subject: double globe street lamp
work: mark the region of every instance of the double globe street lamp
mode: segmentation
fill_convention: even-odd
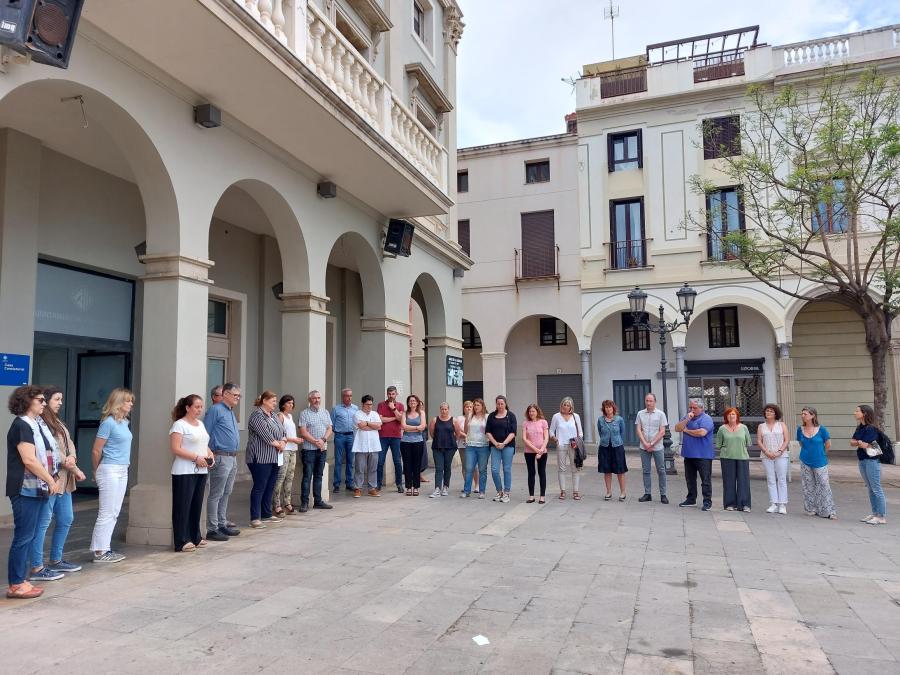
[[[682,326],[687,327],[694,309],[697,292],[686,283],[676,293],[680,312],[684,319],[683,321],[668,322],[664,321],[664,307],[660,303],[658,318],[655,325],[651,324],[645,310],[648,295],[637,286],[628,295],[629,304],[635,328],[639,330],[646,330],[659,334],[659,340],[661,352],[661,373],[663,402],[663,409],[667,422],[669,418],[667,402],[667,362],[665,349],[666,343],[666,336]],[[666,473],[672,476],[676,474],[670,427],[666,424],[663,440]]]

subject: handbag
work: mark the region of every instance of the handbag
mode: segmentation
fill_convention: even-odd
[[[875,458],[881,456],[883,452],[879,445],[877,441],[873,441],[865,450],[868,457]]]
[[[572,446],[575,451],[574,462],[577,468],[581,468],[583,465],[586,458],[586,450],[583,438],[583,433],[581,427],[579,416],[574,414],[578,434],[575,438],[571,439]]]

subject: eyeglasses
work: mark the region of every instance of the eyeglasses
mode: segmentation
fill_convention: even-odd
[[[35,398],[38,402],[42,404],[46,404],[47,401],[46,401],[45,397],[41,396]]]

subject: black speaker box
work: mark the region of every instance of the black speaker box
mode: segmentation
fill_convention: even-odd
[[[384,245],[384,252],[391,254],[406,257],[410,256],[414,232],[414,225],[408,221],[400,219],[391,219],[389,222]]]
[[[14,50],[31,56],[32,61],[61,68],[67,68],[83,5],[85,0],[0,0],[0,42]]]

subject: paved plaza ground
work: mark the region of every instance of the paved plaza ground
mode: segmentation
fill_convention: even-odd
[[[129,559],[112,567],[86,564],[84,571],[48,585],[45,597],[31,602],[0,600],[0,671],[8,673],[181,673],[193,671],[228,673],[741,673],[900,673],[900,467],[889,467],[885,482],[890,517],[887,527],[859,524],[869,505],[853,461],[832,464],[838,522],[804,516],[796,464],[788,516],[769,515],[761,465],[753,463],[753,513],[723,512],[720,479],[715,475],[713,512],[677,508],[684,493],[683,474],[671,479],[671,505],[637,503],[641,490],[638,457],[629,456],[629,499],[604,503],[595,464],[586,468],[582,502],[557,500],[555,465],[549,466],[548,504],[525,504],[525,464],[515,464],[513,502],[506,504],[457,497],[461,478],[455,474],[451,498],[406,497],[386,490],[382,498],[353,499],[343,492],[331,498],[336,509],[303,514],[194,553],[124,547]],[[71,558],[84,560],[93,513],[77,513]],[[245,525],[246,485],[239,485],[232,514]],[[480,634],[491,642],[481,647],[471,639]],[[11,531],[0,530],[5,553]]]

